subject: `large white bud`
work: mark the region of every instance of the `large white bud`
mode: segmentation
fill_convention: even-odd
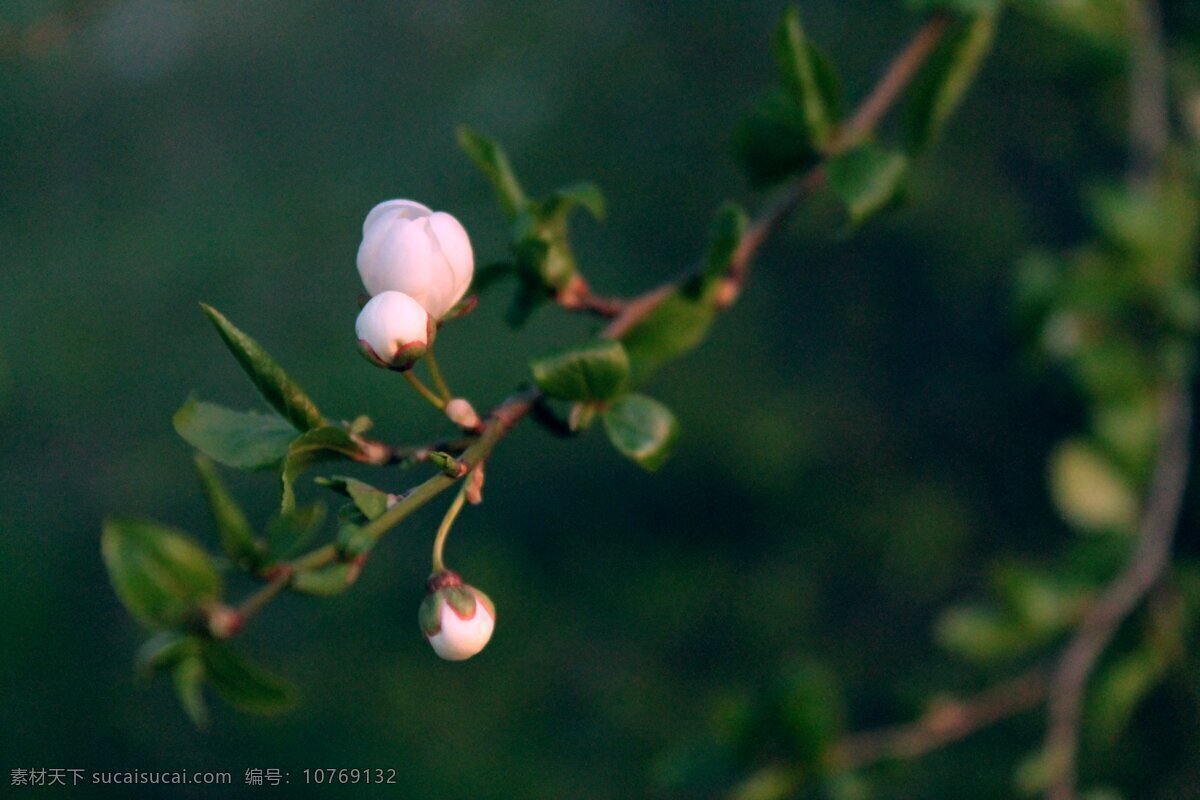
[[[421,605],[419,612],[419,622],[424,634],[438,656],[446,660],[457,661],[468,659],[482,650],[491,638],[495,622],[495,608],[486,594],[471,586],[463,583],[459,575],[453,571],[443,570],[433,574],[428,581],[429,593]]]
[[[474,264],[473,251],[465,228],[452,216],[444,212],[434,212],[422,204],[408,200],[397,199],[379,203],[368,213],[363,226],[363,238],[357,254],[357,264],[365,289],[372,296],[389,290],[405,293],[421,304],[435,321],[440,320],[464,295],[472,279]]]
[[[360,311],[355,328],[360,349],[367,358],[379,366],[401,371],[409,369],[424,355],[433,336],[435,329],[430,316],[416,300],[406,294],[396,291],[385,291],[372,297]]]

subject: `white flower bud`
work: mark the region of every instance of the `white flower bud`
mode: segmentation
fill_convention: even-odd
[[[420,303],[435,320],[440,320],[464,295],[472,279],[474,264],[473,252],[467,232],[454,217],[444,212],[434,212],[422,204],[407,200],[389,200],[375,206],[369,213],[363,225],[363,238],[358,251],[357,264],[364,286],[369,294],[374,295],[391,290],[405,293]]]
[[[425,636],[438,656],[446,660],[459,661],[472,657],[483,649],[490,639],[495,625],[495,609],[490,599],[482,592],[462,582],[458,574],[447,570],[432,574],[428,582],[429,593],[421,605],[419,612],[420,625]]]
[[[428,313],[416,300],[399,291],[385,291],[371,298],[361,310],[356,322],[356,333],[361,351],[370,360],[379,366],[401,371],[411,368],[425,353],[434,333],[434,326]]]
[[[458,426],[468,430],[474,430],[480,427],[482,423],[477,413],[469,401],[464,398],[454,398],[447,402],[444,410],[447,417]]]

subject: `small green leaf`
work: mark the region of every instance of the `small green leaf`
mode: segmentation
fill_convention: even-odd
[[[348,522],[342,524],[338,531],[336,543],[339,552],[344,560],[353,560],[365,555],[371,551],[379,539],[357,522]]]
[[[603,220],[606,214],[606,203],[602,191],[592,182],[579,182],[559,189],[553,192],[546,202],[542,204],[543,215],[554,214],[562,214],[577,206],[587,209],[596,220]]]
[[[563,287],[577,271],[577,264],[567,239],[566,215],[571,205],[564,204],[546,208],[539,204],[532,204],[518,217],[513,231],[513,251],[517,261],[518,270],[525,282],[534,285],[544,293],[549,294]]]
[[[1131,531],[1137,524],[1139,502],[1136,494],[1127,481],[1101,453],[1085,442],[1073,440],[1063,443],[1052,455],[1050,461],[1050,478],[1052,494],[1060,513],[1067,522],[1086,531]]]
[[[438,451],[433,451],[428,454],[428,458],[429,462],[440,470],[445,475],[456,478],[461,476],[467,467],[457,458],[451,454]]]
[[[293,577],[290,584],[290,588],[299,593],[317,596],[332,596],[346,591],[352,584],[356,572],[350,564],[339,563],[326,566],[316,570],[297,572]]]
[[[181,624],[198,607],[216,600],[221,592],[220,580],[208,555],[182,533],[150,521],[114,517],[105,522],[101,540],[103,557],[113,586],[121,600],[135,617],[151,627],[169,627]]]
[[[1111,744],[1116,742],[1128,724],[1137,708],[1146,697],[1164,679],[1169,662],[1162,653],[1148,645],[1143,645],[1125,654],[1106,667],[1098,674],[1091,694],[1092,700],[1089,717],[1089,730],[1100,742]]]
[[[315,463],[342,458],[348,460],[357,460],[361,455],[360,447],[346,431],[336,426],[328,425],[304,433],[292,441],[287,451],[281,475],[282,487],[281,507],[285,512],[295,507],[294,485],[297,478],[308,468]]]
[[[204,665],[199,655],[191,655],[175,665],[172,675],[175,692],[182,707],[195,726],[200,729],[207,729],[209,722],[209,712],[203,696],[203,687],[205,675]]]
[[[299,431],[306,431],[325,425],[325,421],[314,403],[257,342],[242,332],[213,307],[201,303],[202,309],[216,328],[222,339],[270,405]]]
[[[282,461],[297,431],[277,415],[238,411],[190,398],[173,416],[174,429],[187,442],[214,460],[227,466],[247,470],[254,470],[275,467]]]
[[[603,415],[606,431],[611,442],[618,451],[650,472],[658,469],[669,456],[678,437],[679,430],[677,420],[667,407],[655,400],[644,395],[632,394],[617,400]]]
[[[197,454],[195,464],[200,477],[203,490],[209,503],[223,549],[233,563],[245,570],[254,570],[262,554],[262,544],[256,540],[254,532],[241,507],[227,489],[212,462],[203,455]]]
[[[458,129],[458,139],[460,146],[492,184],[501,207],[510,219],[515,218],[526,206],[527,200],[504,151],[495,141],[464,126]]]
[[[693,294],[699,294],[711,284],[725,275],[734,256],[742,240],[748,221],[745,211],[735,203],[727,202],[720,207],[713,222],[709,238],[709,243],[699,281],[691,288]]]
[[[1063,32],[1081,39],[1101,49],[1119,53],[1127,50],[1130,39],[1129,13],[1130,3],[1126,0],[1008,0],[1015,9]]]
[[[1009,660],[1025,652],[1038,640],[1034,633],[994,608],[980,605],[953,607],[942,614],[935,627],[935,637],[942,648],[969,660],[984,663]]]
[[[307,506],[301,506],[275,515],[268,524],[266,534],[267,560],[272,563],[284,560],[298,551],[316,535],[324,521],[326,514],[326,507],[320,503]]]
[[[914,154],[920,153],[935,141],[942,128],[955,110],[973,81],[991,47],[997,19],[996,13],[982,13],[975,17],[957,22],[941,41],[914,83],[909,103],[906,110],[909,151]]]
[[[610,339],[597,339],[584,345],[562,350],[534,360],[530,364],[535,382],[548,396],[567,401],[608,400],[620,394],[628,383],[630,368],[629,358],[620,342]]]
[[[820,155],[809,140],[807,127],[802,113],[791,96],[782,90],[775,90],[766,96],[735,128],[733,134],[733,148],[754,186],[770,185],[815,166],[820,160]]]
[[[965,15],[971,15],[998,12],[1002,0],[908,0],[907,4],[913,12],[924,13],[947,12]]]
[[[814,55],[801,26],[799,11],[796,6],[789,6],[785,11],[774,37],[774,53],[783,84],[803,113],[808,140],[819,150],[825,147],[831,139],[836,122],[834,109],[829,106],[820,79],[820,71],[824,68],[816,63],[819,57]]]
[[[214,691],[232,705],[240,710],[252,713],[269,714],[284,710],[293,703],[292,693],[289,686],[236,654],[225,645],[209,641],[203,651],[203,663],[208,680]]]
[[[689,297],[678,291],[665,299],[640,321],[629,329],[621,338],[630,362],[633,386],[642,385],[658,368],[690,351],[703,341],[715,316],[715,310],[712,300],[707,294],[700,297]]]
[[[135,658],[135,666],[138,672],[147,675],[151,675],[161,670],[171,668],[187,657],[195,655],[199,652],[199,637],[173,630],[156,633],[139,648]]]
[[[872,144],[864,144],[830,159],[826,167],[830,185],[846,206],[852,226],[858,226],[876,213],[888,207],[899,195],[903,188],[907,173],[908,161],[904,155],[886,150]]]
[[[316,478],[317,483],[332,489],[350,498],[368,521],[379,517],[387,510],[389,499],[389,494],[362,481],[350,477],[340,476],[334,476],[327,478]]]

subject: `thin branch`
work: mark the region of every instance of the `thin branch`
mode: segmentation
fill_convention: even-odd
[[[1046,794],[1047,800],[1071,800],[1075,797],[1076,767],[1083,699],[1088,681],[1096,662],[1123,622],[1160,578],[1167,566],[1180,511],[1190,462],[1191,395],[1183,390],[1172,390],[1164,398],[1158,455],[1139,530],[1139,540],[1129,562],[1089,610],[1061,657],[1052,679],[1048,706],[1049,722],[1045,747],[1054,778]]]
[[[1129,92],[1130,178],[1136,184],[1143,184],[1152,179],[1170,140],[1167,89],[1167,64],[1162,39],[1160,12],[1156,0],[1131,5],[1132,57]]]
[[[826,762],[831,768],[841,770],[856,769],[889,759],[912,759],[961,740],[987,727],[1038,707],[1046,697],[1048,681],[1044,669],[1038,668],[988,689],[968,699],[938,702],[919,719],[909,724],[892,726],[848,736],[833,746],[826,756]]]
[[[873,132],[883,117],[895,103],[945,34],[950,22],[948,16],[936,14],[929,18],[891,62],[876,85],[828,146],[825,156],[835,156],[849,149]],[[718,297],[720,308],[726,308],[736,301],[747,278],[751,262],[763,245],[792,214],[804,198],[819,188],[826,179],[825,165],[820,164],[794,180],[767,209],[758,215],[747,229],[732,258]],[[624,308],[603,331],[605,336],[618,339],[650,313],[694,272],[689,272],[685,276],[658,287],[625,303]]]

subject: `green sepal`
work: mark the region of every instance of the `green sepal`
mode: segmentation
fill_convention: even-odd
[[[306,431],[325,425],[325,421],[314,403],[259,344],[240,330],[214,308],[202,303],[201,308],[216,328],[222,339],[270,405],[299,431]]]
[[[221,594],[221,581],[207,553],[182,533],[154,522],[124,518],[112,518],[105,522],[101,538],[102,552],[111,582],[119,598],[134,616],[151,627],[174,627],[185,623],[200,607],[216,600]]]
[[[834,74],[815,52],[805,36],[801,23],[799,9],[793,5],[786,8],[774,36],[773,49],[783,86],[802,113],[808,140],[818,152],[828,145],[835,130],[837,119],[836,101],[829,96],[831,88],[829,74]]]
[[[389,497],[387,493],[357,479],[345,476],[317,477],[317,483],[340,493],[350,498],[354,504],[367,520],[373,520],[379,517],[387,510]]]
[[[507,216],[512,220],[524,209],[528,202],[503,149],[493,140],[463,125],[458,130],[458,141],[461,148],[483,173],[492,185],[499,203]]]
[[[264,552],[264,546],[257,538],[244,512],[221,479],[212,461],[197,453],[195,464],[218,531],[219,538],[226,554],[235,565],[244,570],[252,571],[257,567]]]
[[[173,416],[173,427],[183,439],[213,460],[230,467],[246,470],[266,469],[278,466],[286,455],[290,443],[296,436],[296,431],[287,421],[275,415],[250,411],[242,412],[198,400],[192,397]]]
[[[617,340],[599,338],[583,345],[563,349],[531,361],[530,365],[535,382],[548,396],[567,401],[605,401],[620,395],[627,387],[630,375],[630,361],[623,345]]]
[[[322,503],[297,507],[276,514],[267,525],[266,534],[266,563],[275,563],[286,559],[297,552],[318,533],[325,519],[327,509]]]
[[[292,590],[299,593],[317,596],[331,596],[342,593],[352,585],[357,575],[357,569],[350,564],[342,563],[337,563],[314,570],[299,571],[294,574],[289,585]]]
[[[462,476],[464,469],[464,465],[453,455],[439,451],[433,451],[428,454],[428,461],[437,468],[444,474],[450,477],[456,478]]]
[[[908,159],[903,154],[887,150],[870,143],[866,143],[829,159],[826,168],[829,184],[845,205],[852,227],[857,227],[875,214],[895,204],[902,194],[908,173]]]
[[[651,398],[636,393],[622,398],[611,405],[603,414],[606,431],[611,442],[619,452],[649,471],[657,470],[668,458],[678,437],[679,427],[674,415],[666,406]]]
[[[173,688],[182,708],[195,726],[202,730],[207,728],[209,723],[209,711],[203,695],[203,687],[206,674],[204,664],[199,654],[192,654],[176,663],[172,671]]]
[[[310,466],[318,462],[342,458],[348,460],[358,460],[362,454],[358,443],[343,429],[337,426],[327,425],[309,431],[295,438],[289,446],[281,473],[281,508],[285,511],[295,507],[294,484],[299,475]]]
[[[956,22],[939,43],[914,82],[906,109],[907,144],[910,154],[919,154],[934,142],[947,121],[956,109],[976,76],[992,45],[997,19],[997,13],[981,13],[974,17]]]
[[[293,703],[293,693],[288,685],[235,653],[225,645],[210,641],[205,643],[202,654],[205,675],[213,690],[237,709],[250,713],[269,714],[284,710]]]

